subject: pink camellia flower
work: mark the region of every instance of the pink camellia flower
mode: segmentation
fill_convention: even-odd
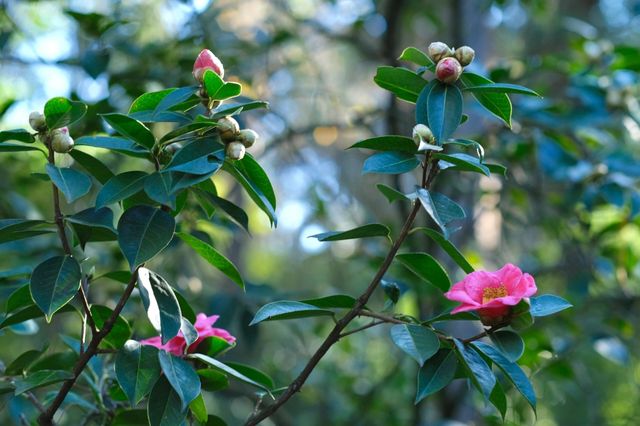
[[[454,284],[448,292],[443,295],[450,300],[461,302],[461,305],[452,310],[452,314],[468,311],[477,311],[484,325],[495,325],[505,320],[512,307],[518,304],[522,299],[526,299],[538,291],[533,276],[523,272],[516,266],[512,264],[507,264],[495,272],[481,271],[476,271],[469,274],[460,282]]]
[[[206,70],[211,70],[217,74],[222,78],[224,77],[224,68],[222,63],[209,49],[203,49],[199,54],[196,59],[194,63],[193,70],[193,76],[198,82],[202,83],[204,74]]]
[[[187,352],[194,352],[197,347],[205,338],[213,336],[221,338],[225,340],[229,343],[234,343],[237,339],[226,330],[212,327],[219,317],[218,315],[207,316],[206,314],[201,313],[197,315],[194,326],[198,333],[198,339],[188,347]],[[154,346],[158,348],[179,356],[184,354],[186,346],[186,342],[183,333],[180,331],[178,335],[169,340],[166,344],[162,345],[161,337],[157,336],[139,341],[141,344]]]

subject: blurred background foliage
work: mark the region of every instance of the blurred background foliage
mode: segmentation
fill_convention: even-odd
[[[532,378],[540,399],[537,418],[514,392],[506,424],[569,425],[631,425],[640,415],[640,346],[638,339],[640,296],[640,82],[640,0],[504,0],[500,1],[362,0],[85,0],[33,1],[1,0],[0,5],[0,128],[27,128],[29,111],[40,110],[50,96],[69,96],[91,104],[87,118],[70,130],[73,137],[107,131],[97,114],[125,110],[141,92],[192,84],[191,66],[199,50],[209,48],[223,60],[228,79],[243,82],[247,96],[270,100],[270,111],[243,114],[244,126],[256,129],[263,138],[252,150],[272,178],[278,197],[278,228],[271,231],[267,218],[243,198],[243,192],[219,174],[214,179],[225,196],[249,208],[251,236],[235,224],[218,219],[196,225],[239,266],[249,284],[245,295],[187,250],[171,247],[153,263],[201,312],[221,314],[219,323],[238,337],[238,346],[224,359],[252,363],[286,386],[333,325],[317,319],[247,325],[259,305],[277,298],[301,299],[337,293],[356,295],[365,287],[386,247],[373,239],[321,244],[306,237],[325,230],[346,229],[370,222],[391,223],[397,230],[409,207],[403,203],[388,204],[373,184],[381,182],[409,191],[415,183],[408,177],[360,176],[364,153],[344,149],[360,139],[383,134],[409,135],[414,123],[412,105],[395,100],[371,81],[378,65],[395,65],[404,46],[425,48],[431,40],[474,47],[477,58],[471,69],[496,81],[523,84],[544,95],[542,100],[515,97],[513,132],[478,108],[459,133],[482,142],[489,158],[509,166],[508,180],[444,173],[437,182],[438,189],[465,206],[468,218],[453,239],[478,268],[494,269],[512,261],[534,275],[541,293],[553,292],[570,300],[576,307],[552,319],[544,319],[523,334],[528,349],[522,362]],[[407,425],[500,424],[499,416],[462,382],[456,381],[443,392],[414,406],[415,364],[391,345],[385,326],[349,337],[333,348],[301,392],[265,425]],[[50,218],[50,186],[36,177],[43,165],[35,153],[1,153],[0,217]],[[26,281],[30,269],[59,249],[54,236],[0,244],[1,298]],[[51,328],[30,321],[0,335],[0,360],[6,365],[25,349],[65,347],[58,334],[78,335],[77,318],[57,315]],[[443,308],[445,302],[398,267],[386,277],[404,289],[397,311],[425,317]],[[256,399],[250,388],[237,384],[207,400],[209,410],[238,425],[252,411]],[[88,246],[97,275],[125,264],[116,246]],[[92,287],[91,301],[112,306],[120,287],[107,280]],[[143,331],[137,338],[153,335],[137,298],[132,299],[124,313]],[[21,411],[33,409],[26,400],[13,399],[2,408],[0,424],[17,422]],[[462,274],[425,239],[417,235],[407,242],[413,251],[435,251],[456,280]],[[123,158],[101,152],[99,159],[124,171],[132,168]],[[478,331],[457,325],[456,334],[469,335]],[[382,307],[384,299],[380,293],[371,303]]]

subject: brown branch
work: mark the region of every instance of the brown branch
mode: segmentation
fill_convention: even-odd
[[[461,339],[461,342],[465,344],[475,341],[487,336],[496,331],[509,325],[509,323],[503,323],[491,327],[476,335],[465,339]]]
[[[366,310],[363,309],[359,314],[360,316],[364,316],[374,318],[388,323],[399,324],[405,324],[406,322],[394,317],[389,316],[375,312]]]
[[[63,384],[58,393],[48,408],[38,419],[38,424],[48,426],[53,425],[53,417],[83,371],[90,359],[99,351],[98,347],[101,342],[111,331],[118,317],[134,289],[137,279],[139,266],[133,273],[129,282],[124,292],[121,296],[111,315],[105,322],[102,327],[92,338],[85,352],[79,358],[73,368],[73,378],[66,380]]]
[[[362,314],[363,309],[371,296],[378,286],[381,280],[391,265],[399,249],[406,238],[421,207],[420,202],[415,202],[413,207],[403,226],[397,239],[391,248],[377,272],[366,289],[359,297],[354,307],[350,310],[339,320],[326,338],[307,363],[303,370],[276,401],[250,417],[244,426],[255,426],[274,413],[296,393],[300,390],[320,361],[329,350],[340,338],[343,331],[354,318]],[[428,177],[423,182],[422,188],[428,189],[437,173],[437,166],[429,161],[431,156],[427,155],[427,163],[425,167],[429,167],[429,172],[424,174]]]
[[[387,321],[383,320],[379,320],[377,321],[373,321],[365,325],[356,328],[347,332],[344,332],[340,334],[340,338],[344,338],[345,337],[359,332],[373,327],[382,324],[387,323]]]

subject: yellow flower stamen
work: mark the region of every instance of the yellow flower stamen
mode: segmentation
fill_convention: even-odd
[[[500,283],[500,286],[496,287],[487,287],[483,289],[482,303],[485,304],[495,299],[500,297],[504,297],[508,295],[507,289],[503,283]]]

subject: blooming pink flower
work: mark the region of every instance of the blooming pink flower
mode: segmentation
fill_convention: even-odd
[[[221,338],[225,340],[229,343],[234,343],[237,339],[226,330],[212,327],[219,317],[218,315],[207,316],[206,314],[202,313],[197,315],[194,326],[198,334],[197,340],[188,347],[187,352],[194,352],[197,347],[205,338],[213,336]],[[186,341],[181,330],[178,335],[169,340],[166,344],[162,344],[161,336],[157,336],[139,341],[141,344],[154,346],[158,348],[179,356],[184,354],[186,346]]]
[[[206,70],[211,70],[217,74],[222,78],[224,77],[224,68],[222,63],[209,49],[205,49],[200,52],[194,63],[193,70],[193,75],[196,80],[202,83],[204,74]]]
[[[484,323],[490,325],[503,319],[509,312],[512,306],[517,305],[522,299],[530,297],[538,291],[533,276],[523,272],[516,266],[512,264],[507,264],[495,272],[481,271],[476,271],[469,274],[460,282],[454,284],[448,292],[443,295],[450,300],[462,303],[452,310],[452,314],[468,311],[477,311]]]

